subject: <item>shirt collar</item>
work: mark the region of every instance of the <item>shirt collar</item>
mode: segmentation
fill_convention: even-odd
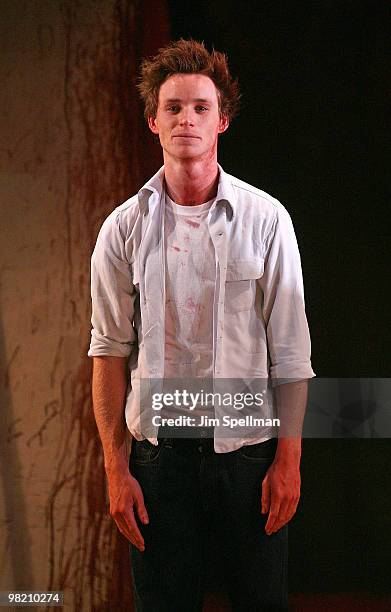
[[[141,214],[143,213],[149,205],[152,194],[156,194],[156,201],[159,200],[164,190],[164,166],[162,166],[153,177],[150,178],[138,192],[138,200]],[[223,168],[218,163],[219,175],[219,180],[216,199],[216,205],[220,203],[227,203],[231,211],[233,219],[235,214],[236,200],[232,184],[231,176],[224,172]]]

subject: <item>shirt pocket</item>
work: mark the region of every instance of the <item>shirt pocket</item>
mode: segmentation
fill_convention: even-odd
[[[225,290],[225,312],[231,313],[249,310],[254,305],[256,290],[256,285],[255,281],[263,275],[264,267],[264,259],[255,259],[253,260],[239,260],[227,262],[227,268]]]

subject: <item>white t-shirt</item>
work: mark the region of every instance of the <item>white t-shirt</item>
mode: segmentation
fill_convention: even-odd
[[[214,199],[197,206],[178,205],[166,194],[165,209],[165,251],[166,277],[165,288],[166,292],[165,315],[165,378],[197,378],[202,377],[211,378],[213,373],[213,307],[216,270],[214,248],[207,225],[207,216]]]

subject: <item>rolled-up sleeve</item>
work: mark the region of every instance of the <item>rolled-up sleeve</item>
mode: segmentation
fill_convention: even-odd
[[[125,255],[125,242],[120,230],[120,211],[114,210],[105,220],[99,232],[94,250],[91,259],[91,289],[92,311],[91,321],[92,325],[90,346],[87,354],[91,357],[98,356],[113,356],[128,357],[137,341],[137,336],[133,326],[134,304],[136,292],[132,282],[130,266]]]
[[[311,344],[309,330],[305,310],[303,281],[300,255],[292,222],[289,213],[282,205],[278,202],[275,216],[265,244],[265,264],[264,273],[259,282],[263,292],[263,313],[266,329],[270,363],[269,372],[273,386],[291,381],[312,378],[315,374],[311,366]]]

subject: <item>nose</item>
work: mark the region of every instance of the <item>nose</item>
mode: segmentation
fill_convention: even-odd
[[[192,115],[192,113],[190,109],[182,109],[180,114],[179,121],[179,122],[181,126],[185,126],[187,125],[192,126],[194,125],[194,121]]]

